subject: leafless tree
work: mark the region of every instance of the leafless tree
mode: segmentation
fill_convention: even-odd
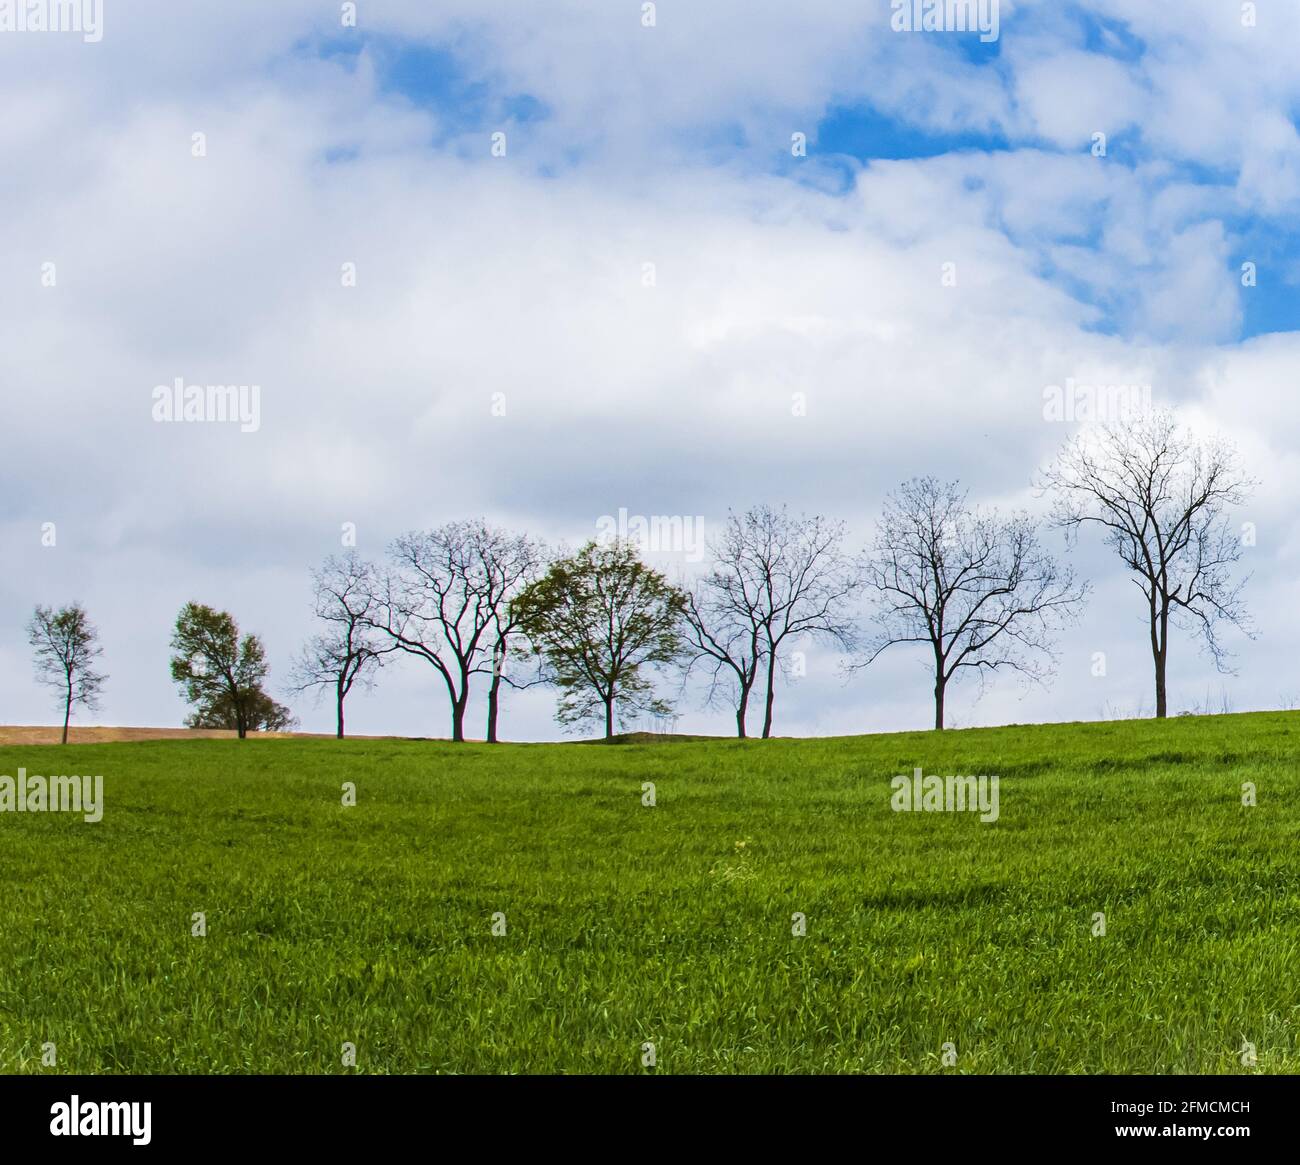
[[[491,674],[488,735],[494,741],[500,683],[511,682],[503,669],[510,640],[518,628],[509,613],[510,600],[535,576],[543,558],[539,544],[523,535],[511,535],[480,520],[451,522],[432,531],[407,533],[389,547],[394,567],[379,584],[372,625],[386,634],[395,648],[424,660],[436,670],[446,685],[451,707],[452,740],[464,741],[464,720],[474,675]]]
[[[721,689],[729,686],[733,697],[737,734],[742,739],[747,736],[747,712],[751,694],[765,656],[766,646],[755,596],[748,593],[744,578],[720,564],[687,592],[683,623],[685,640],[689,653],[689,669],[702,664],[709,671],[708,703],[712,704]]]
[[[491,636],[492,640],[491,663],[487,707],[486,741],[497,744],[501,684],[522,689],[544,681],[540,675],[527,680],[520,679],[511,667],[511,646],[522,636],[521,621],[522,616],[514,601],[528,585],[539,578],[548,561],[548,552],[544,543],[524,535],[501,536],[490,552],[491,564],[501,581],[503,598],[496,604],[492,619]]]
[[[293,666],[292,691],[332,691],[335,705],[337,739],[345,736],[345,700],[359,680],[365,689],[372,686],[374,673],[382,664],[384,657],[397,648],[377,632],[373,625],[377,607],[377,582],[373,566],[363,561],[354,550],[342,557],[329,557],[319,569],[312,572],[315,614],[328,628],[308,641]]]
[[[715,679],[728,671],[736,681],[737,735],[745,736],[745,719],[751,694],[761,676],[765,684],[762,738],[771,737],[776,673],[783,643],[804,636],[819,637],[847,649],[854,638],[846,607],[859,586],[842,551],[844,525],[819,516],[791,516],[785,507],[758,506],[741,515],[730,511],[722,536],[711,546],[716,559],[715,569],[702,581],[687,607],[688,638],[697,658],[712,665]]]
[[[1006,517],[970,506],[961,484],[924,477],[906,483],[887,497],[873,549],[863,561],[863,577],[880,602],[875,613],[876,633],[867,644],[859,666],[866,666],[890,647],[902,644],[922,645],[932,654],[936,731],[944,728],[946,688],[963,668],[989,674],[1005,669],[1041,681],[1053,664],[1052,632],[1075,616],[1088,591],[1040,547],[1033,521],[1024,513]]]
[[[78,704],[92,710],[96,708],[105,677],[94,670],[94,662],[103,652],[98,643],[98,632],[79,603],[60,609],[37,606],[27,628],[29,644],[33,649],[37,680],[56,691],[63,714],[62,743],[67,744],[71,710]]]
[[[1170,623],[1199,634],[1220,672],[1232,672],[1217,633],[1224,623],[1254,637],[1240,593],[1246,579],[1233,583],[1231,567],[1239,560],[1242,546],[1224,511],[1246,500],[1254,484],[1239,468],[1235,451],[1221,439],[1199,439],[1183,428],[1168,410],[1151,410],[1129,420],[1086,430],[1068,443],[1041,477],[1040,485],[1056,494],[1055,522],[1073,538],[1085,524],[1101,528],[1107,545],[1118,554],[1143,596],[1154,666],[1156,718],[1167,717],[1167,671]]]

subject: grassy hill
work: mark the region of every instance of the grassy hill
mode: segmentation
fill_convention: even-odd
[[[817,740],[633,742],[614,748],[296,739],[0,746],[0,773],[103,773],[106,809],[99,825],[69,815],[0,813],[0,1072],[342,1072],[341,1044],[355,1043],[359,1072],[640,1072],[643,1042],[655,1043],[658,1072],[1242,1072],[1243,1042],[1256,1046],[1259,1072],[1300,1072],[1300,714],[1266,714]],[[999,775],[1000,818],[985,825],[972,813],[893,813],[889,780],[921,766],[926,774]],[[45,1042],[57,1044],[58,1069],[40,1067]],[[207,937],[191,937],[193,912],[206,912]],[[1258,807],[1242,807],[1245,781],[1258,786]],[[356,783],[357,807],[341,805],[343,783]],[[794,913],[806,915],[806,938],[791,934]],[[941,1063],[944,1044],[956,1045],[956,1068]],[[656,806],[643,806],[643,782],[655,784]],[[1105,913],[1106,936],[1092,936],[1095,913]],[[505,913],[506,934],[492,935],[494,913]]]

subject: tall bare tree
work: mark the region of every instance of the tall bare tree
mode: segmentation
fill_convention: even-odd
[[[315,615],[326,624],[326,630],[310,639],[294,662],[291,681],[293,692],[330,691],[334,697],[337,739],[345,737],[345,701],[358,681],[368,688],[386,655],[397,648],[373,628],[378,588],[374,568],[353,550],[341,557],[330,557],[312,574]]]
[[[1200,635],[1219,671],[1232,672],[1218,637],[1219,626],[1228,625],[1254,636],[1240,594],[1246,580],[1232,581],[1232,568],[1241,556],[1242,543],[1225,514],[1228,507],[1244,503],[1255,483],[1240,470],[1235,450],[1220,438],[1199,439],[1184,428],[1169,410],[1151,410],[1119,422],[1087,429],[1064,446],[1039,483],[1056,494],[1055,522],[1073,538],[1083,526],[1098,526],[1107,545],[1117,553],[1142,593],[1154,667],[1156,718],[1167,717],[1167,672],[1170,623]]]
[[[846,610],[859,585],[842,550],[844,525],[818,515],[793,517],[784,507],[758,506],[741,515],[730,511],[722,536],[711,546],[716,560],[714,570],[703,580],[687,613],[690,645],[696,653],[731,673],[737,684],[737,734],[745,736],[745,719],[752,692],[761,676],[765,684],[762,738],[771,737],[776,676],[782,644],[806,635],[821,638],[847,649],[853,642],[853,629]]]
[[[94,662],[103,652],[98,643],[98,633],[79,602],[61,609],[37,606],[27,628],[29,643],[33,650],[37,680],[57,691],[63,712],[62,743],[67,744],[70,719],[73,707],[79,705],[94,710],[106,677],[94,670]]]
[[[517,627],[508,614],[509,602],[530,579],[542,559],[535,542],[492,527],[482,520],[452,522],[431,531],[407,533],[389,547],[394,567],[377,587],[375,608],[367,621],[388,636],[396,649],[423,659],[442,677],[449,695],[453,741],[464,741],[464,721],[474,675],[493,674],[489,716],[489,735],[496,736],[496,697],[505,674],[502,666],[509,639]],[[494,674],[492,658],[499,660]]]
[[[965,668],[987,674],[1005,670],[1042,680],[1053,661],[1052,632],[1075,617],[1088,591],[1040,547],[1034,522],[1023,512],[1007,517],[971,506],[961,484],[923,477],[905,483],[887,497],[873,548],[863,562],[863,579],[877,597],[876,632],[867,642],[860,666],[866,666],[894,645],[923,645],[932,656],[935,730],[944,729],[947,685]]]

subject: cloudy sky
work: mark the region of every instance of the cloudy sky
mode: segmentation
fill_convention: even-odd
[[[982,503],[1046,513],[1031,478],[1077,425],[1044,418],[1044,389],[1067,382],[1150,385],[1153,400],[1234,441],[1260,487],[1233,520],[1257,525],[1242,564],[1259,637],[1227,636],[1239,674],[1222,677],[1188,637],[1172,646],[1170,711],[1227,700],[1236,711],[1300,704],[1300,617],[1297,613],[1300,284],[1300,12],[1292,1],[1000,0],[999,34],[893,31],[889,0],[660,0],[651,21],[639,0],[358,0],[355,27],[334,0],[103,0],[102,37],[0,30],[0,424],[0,723],[54,722],[49,695],[34,685],[23,626],[34,604],[82,600],[101,629],[109,678],[99,724],[178,725],[187,711],[168,675],[168,637],[179,606],[191,599],[228,609],[267,642],[275,692],[312,624],[308,573],[355,523],[359,551],[377,559],[399,533],[471,515],[578,545],[606,514],[686,515],[715,528],[729,510],[767,501],[841,518],[865,544],[885,493],[915,473],[960,479]],[[1152,685],[1138,593],[1106,551],[1086,535],[1068,559],[1096,588],[1047,688],[961,683],[948,696],[953,726],[1150,714]],[[807,675],[780,688],[775,730],[795,735],[926,727],[932,714],[923,657],[898,649],[846,684],[830,651],[807,645]],[[411,658],[385,672],[374,695],[353,698],[348,724],[355,733],[446,734],[446,697],[429,666]],[[155,423],[153,390],[175,382],[260,386],[260,426]],[[508,696],[501,730],[511,739],[558,738],[547,691]],[[727,717],[686,696],[680,730],[727,732]],[[304,729],[330,729],[330,707],[294,698]]]

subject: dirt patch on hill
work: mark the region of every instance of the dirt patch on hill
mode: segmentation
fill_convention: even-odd
[[[233,730],[208,730],[176,728],[107,727],[84,727],[72,726],[69,731],[69,743],[94,744],[100,743],[200,739],[236,739],[238,734]],[[60,743],[62,727],[30,726],[0,726],[0,745],[39,745]],[[251,736],[268,738],[291,737],[292,733],[255,733]]]

